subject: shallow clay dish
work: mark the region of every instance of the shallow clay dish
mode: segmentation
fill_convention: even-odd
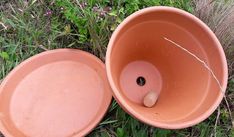
[[[77,137],[84,136],[90,132],[100,121],[107,110],[112,98],[111,91],[106,76],[104,64],[96,57],[88,53],[79,50],[65,49],[59,49],[45,52],[28,59],[15,68],[5,79],[2,83],[0,89],[0,129],[3,134],[8,137]]]

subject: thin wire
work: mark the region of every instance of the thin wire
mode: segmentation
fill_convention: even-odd
[[[216,81],[223,94],[225,93],[225,92],[222,87],[219,81],[214,73],[211,69],[205,62],[206,61],[204,61],[188,50],[184,48],[178,44],[171,40],[165,37],[163,38],[168,41],[181,49],[192,56],[198,61],[204,65],[204,66],[211,74]]]
[[[163,37],[165,40],[171,43],[177,47],[184,51],[193,57],[198,61],[203,64],[205,68],[209,71],[217,83],[220,89],[222,94],[223,94],[225,102],[227,106],[229,113],[231,121],[232,121],[232,114],[230,109],[229,104],[226,97],[225,92],[216,76],[212,70],[205,62],[206,61],[204,61],[188,50],[184,48],[175,42],[165,37]]]

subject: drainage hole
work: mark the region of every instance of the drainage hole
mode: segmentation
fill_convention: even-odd
[[[140,86],[144,86],[146,82],[145,78],[141,76],[136,79],[136,83]]]

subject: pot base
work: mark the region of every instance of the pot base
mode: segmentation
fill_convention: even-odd
[[[153,65],[152,64],[145,61],[135,61],[126,65],[121,74],[120,79],[120,85],[122,89],[124,94],[132,101],[135,103],[139,104],[143,104],[143,99],[145,95],[149,92],[153,91],[157,93],[159,95],[160,92],[162,87],[162,78],[157,68]]]

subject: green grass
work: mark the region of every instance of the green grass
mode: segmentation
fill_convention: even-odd
[[[76,0],[57,0],[53,1],[39,0],[32,0],[28,2],[24,0],[4,0],[0,2],[0,79],[2,79],[17,65],[24,60],[32,56],[45,50],[49,50],[59,48],[75,48],[90,52],[95,55],[104,60],[106,48],[109,39],[112,33],[120,22],[127,16],[136,11],[145,7],[160,5],[172,6],[183,9],[189,12],[193,12],[193,8],[190,0],[126,0],[126,2],[123,0],[90,0],[86,1],[87,5],[82,1],[78,4]],[[121,109],[115,101],[113,101],[108,112],[103,120],[89,136],[97,136],[108,137],[112,136],[123,137],[131,136],[138,137],[167,137],[176,136],[180,137],[188,136],[205,137],[214,135],[214,126],[216,119],[217,111],[205,121],[193,127],[181,130],[165,130],[151,127],[140,122],[130,116]],[[220,104],[221,113],[218,122],[216,133],[218,137],[234,136],[234,132],[225,103]],[[234,102],[234,80],[230,78],[227,92],[229,101]],[[231,110],[234,110],[233,103],[231,103]],[[52,14],[45,15],[51,11]],[[104,15],[101,15],[103,11]]]

